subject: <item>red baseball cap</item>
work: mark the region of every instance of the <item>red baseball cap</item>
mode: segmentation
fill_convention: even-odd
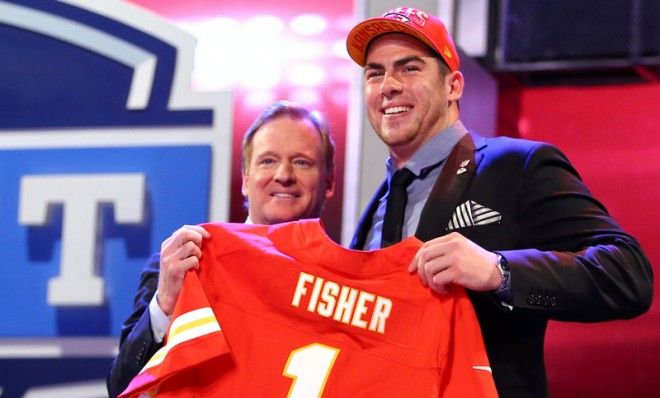
[[[347,38],[347,49],[350,56],[359,66],[364,66],[366,62],[366,52],[370,42],[375,38],[383,34],[397,32],[412,36],[422,41],[437,53],[447,64],[452,72],[459,69],[460,61],[454,43],[445,26],[441,20],[420,10],[408,7],[399,7],[386,12],[380,17],[370,18],[356,25],[350,32]]]

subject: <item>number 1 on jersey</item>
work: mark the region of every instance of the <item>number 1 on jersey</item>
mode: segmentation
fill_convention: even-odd
[[[283,375],[293,379],[292,385],[289,391],[288,398],[302,398],[315,397],[320,398],[322,394],[329,375],[340,350],[336,348],[318,343],[314,343],[299,348],[292,351],[284,368]]]

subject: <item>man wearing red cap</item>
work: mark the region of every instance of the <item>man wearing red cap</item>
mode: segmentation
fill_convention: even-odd
[[[400,7],[357,24],[348,35],[347,48],[352,59],[364,68],[364,94],[369,121],[389,150],[387,178],[362,216],[351,246],[358,249],[374,249],[387,246],[413,234],[425,242],[409,268],[418,274],[422,284],[443,295],[455,284],[467,288],[477,313],[498,390],[501,397],[547,397],[547,386],[543,356],[544,335],[548,319],[588,322],[631,318],[648,310],[652,299],[652,270],[637,240],[623,231],[591,194],[563,153],[549,144],[505,137],[485,138],[467,130],[459,118],[459,103],[465,83],[455,45],[440,19],[414,8]]]

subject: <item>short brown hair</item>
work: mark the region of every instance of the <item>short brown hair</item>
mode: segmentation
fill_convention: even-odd
[[[335,144],[330,135],[328,125],[322,114],[318,111],[311,111],[297,104],[287,101],[278,101],[267,108],[252,124],[247,130],[243,138],[242,145],[242,170],[244,174],[248,169],[251,156],[252,142],[255,134],[262,126],[269,122],[278,118],[286,116],[296,120],[308,120],[313,124],[320,135],[322,143],[322,151],[324,159],[325,169],[326,175],[331,175],[334,171],[334,162]]]

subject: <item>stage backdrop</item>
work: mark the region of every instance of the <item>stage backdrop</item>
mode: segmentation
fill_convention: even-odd
[[[342,42],[352,23],[352,1],[259,1],[234,3],[198,1],[146,2],[67,0],[0,0],[0,239],[1,272],[0,285],[0,397],[105,397],[105,375],[116,350],[122,321],[130,314],[141,268],[150,254],[159,250],[161,242],[181,225],[211,220],[243,222],[245,215],[240,194],[239,140],[250,123],[267,105],[279,99],[291,99],[327,114],[338,149],[337,164],[338,187],[323,216],[330,235],[338,241],[340,231],[346,96],[351,67]]]

